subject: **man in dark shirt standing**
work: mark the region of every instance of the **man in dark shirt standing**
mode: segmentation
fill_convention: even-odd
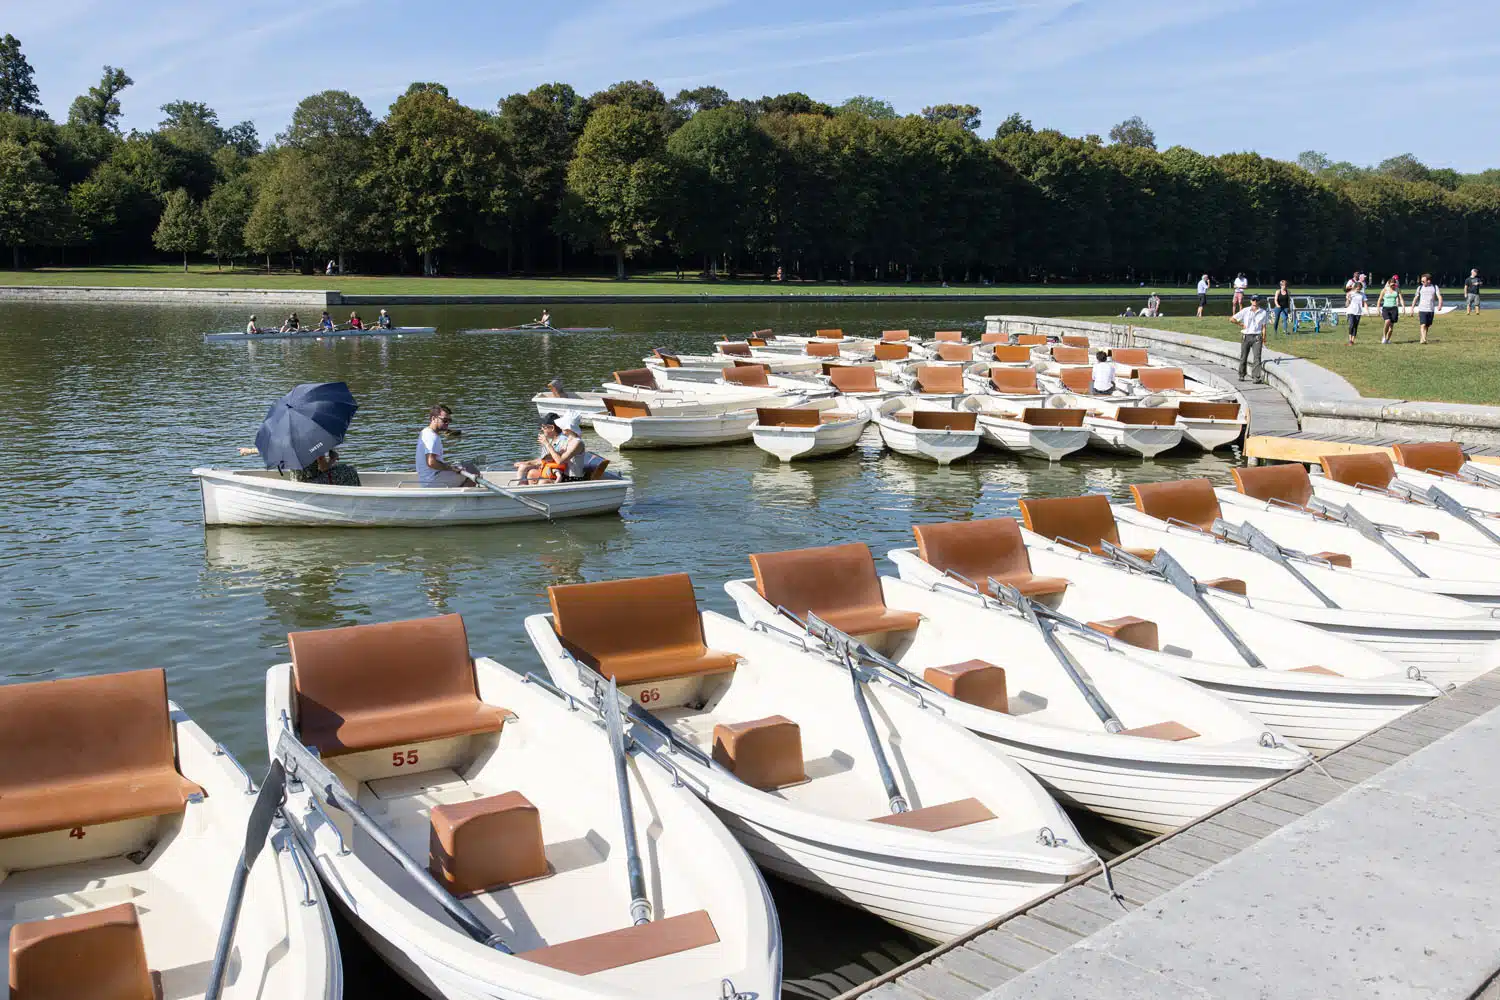
[[[1477,314],[1480,310],[1480,290],[1483,284],[1476,269],[1471,269],[1470,275],[1466,280],[1464,286],[1466,309],[1466,314]]]

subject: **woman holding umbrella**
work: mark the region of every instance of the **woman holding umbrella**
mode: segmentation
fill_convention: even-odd
[[[352,465],[338,462],[338,454],[334,447],[343,441],[358,405],[344,382],[331,383],[309,383],[300,385],[270,407],[258,432],[254,449],[240,448],[241,455],[259,453],[267,467],[290,473],[297,481],[343,486],[360,486],[358,474]]]

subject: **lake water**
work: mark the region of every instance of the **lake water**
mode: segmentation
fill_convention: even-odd
[[[262,712],[265,669],[287,658],[287,631],[460,612],[475,650],[522,671],[541,667],[522,631],[523,616],[546,610],[549,584],[688,571],[704,606],[733,615],[722,582],[749,575],[747,553],[849,541],[866,541],[878,555],[911,542],[912,523],[1015,513],[1017,497],[1102,492],[1125,498],[1129,482],[1228,475],[1228,458],[1191,456],[1143,462],[1083,454],[1053,466],[989,451],[947,470],[882,452],[872,442],[845,456],[785,468],[750,445],[620,456],[591,441],[636,487],[621,516],[560,523],[425,531],[203,530],[193,466],[254,467],[235,450],[251,443],[268,404],[301,381],[346,380],[361,405],[342,455],[364,469],[408,469],[428,406],[448,402],[464,434],[449,456],[530,457],[537,416],[528,399],[553,375],[584,389],[659,346],[702,354],[720,336],[767,326],[788,334],[837,325],[853,336],[887,328],[979,330],[993,304],[948,303],[599,306],[558,309],[558,324],[614,327],[608,334],[456,336],[457,328],[522,323],[536,314],[530,307],[401,307],[391,310],[402,324],[439,326],[437,336],[388,340],[204,345],[202,332],[242,328],[247,310],[141,307],[0,306],[0,409],[6,431],[0,485],[0,683],[160,665],[168,671],[171,696],[255,771],[266,765]],[[879,921],[792,887],[773,885],[787,942],[787,996],[830,996],[923,950],[922,945]],[[407,996],[352,934],[344,933],[350,995]],[[1124,303],[1006,303],[1006,313],[1118,313]],[[1119,831],[1090,826],[1088,835],[1107,850],[1129,840]]]

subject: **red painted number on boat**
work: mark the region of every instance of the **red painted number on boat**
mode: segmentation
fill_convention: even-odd
[[[661,697],[659,689],[643,689],[640,693],[639,699],[642,704],[647,704],[655,701],[659,701]]]
[[[406,765],[412,765],[418,763],[418,751],[414,749],[403,752],[399,751],[393,752],[392,761],[392,766],[399,767]]]
[[[68,836],[73,839],[83,839],[86,835],[84,829],[81,827],[74,827],[69,832]]]

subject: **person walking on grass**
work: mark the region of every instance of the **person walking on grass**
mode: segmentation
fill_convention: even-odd
[[[1443,300],[1440,290],[1433,281],[1430,273],[1422,273],[1420,283],[1414,294],[1412,306],[1418,317],[1419,325],[1419,344],[1425,344],[1436,314],[1443,304]]]
[[[1480,291],[1482,284],[1477,269],[1471,269],[1471,273],[1464,283],[1466,314],[1477,314],[1480,310]]]
[[[1242,309],[1244,304],[1243,300],[1248,286],[1248,280],[1243,272],[1239,272],[1232,284],[1233,292],[1231,313],[1237,313]]]
[[[1356,340],[1359,323],[1362,317],[1367,300],[1362,283],[1355,282],[1346,293],[1346,312],[1348,323],[1348,346],[1353,346]]]
[[[1197,284],[1197,290],[1198,302],[1196,314],[1197,318],[1202,318],[1207,304],[1210,282],[1209,275],[1204,273]]]
[[[1393,274],[1384,285],[1379,296],[1379,302],[1384,325],[1381,343],[1386,344],[1390,343],[1394,328],[1398,322],[1401,309],[1405,307],[1404,297],[1400,290],[1399,276]]]
[[[1254,382],[1264,383],[1264,370],[1262,358],[1269,314],[1263,306],[1259,295],[1252,295],[1250,305],[1230,318],[1241,327],[1241,342],[1238,381],[1247,381],[1247,366]]]
[[[1285,335],[1291,335],[1291,309],[1292,299],[1286,279],[1280,279],[1278,290],[1274,293],[1273,302],[1274,308],[1272,312],[1273,319],[1272,332],[1282,332],[1284,323]]]

